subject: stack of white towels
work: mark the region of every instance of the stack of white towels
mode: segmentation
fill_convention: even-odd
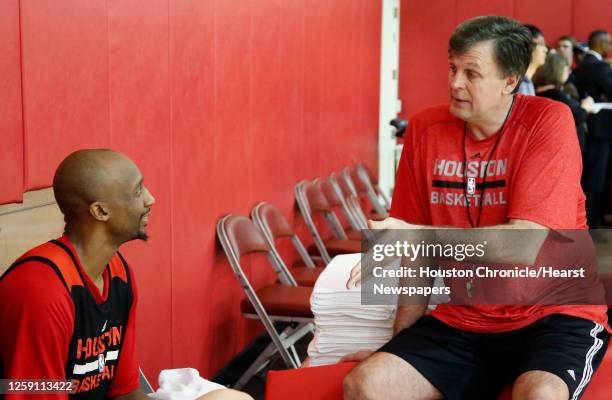
[[[391,338],[395,315],[396,305],[361,305],[361,287],[346,289],[346,283],[350,275],[350,271],[360,260],[361,254],[348,254],[336,256],[325,269],[316,282],[311,299],[311,306],[315,319],[316,328],[314,338],[309,345],[308,352],[311,366],[331,364],[338,362],[344,355],[364,350],[377,350]]]

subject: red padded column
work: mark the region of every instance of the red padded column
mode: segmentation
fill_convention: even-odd
[[[87,147],[109,147],[108,55],[106,3],[74,0],[62,0],[52,1],[34,0],[21,2],[23,90],[25,134],[26,190],[50,186],[55,167],[68,154],[77,149]]]
[[[20,58],[19,0],[5,0],[0,3],[0,62],[0,93],[3,98],[0,110],[0,125],[2,156],[0,160],[0,204],[21,201],[23,189],[23,127]]]

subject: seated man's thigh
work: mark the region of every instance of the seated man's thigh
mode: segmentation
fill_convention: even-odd
[[[607,348],[608,334],[604,326],[588,320],[567,315],[554,314],[543,318],[521,332],[523,339],[519,336],[514,339],[523,340],[528,343],[523,362],[519,364],[516,373],[517,378],[514,390],[516,394],[515,398],[522,398],[520,394],[525,393],[530,394],[543,392],[559,393],[544,398],[566,398],[568,392],[570,398],[580,398],[602,360]]]
[[[545,400],[564,400],[569,398],[569,394],[568,387],[564,381],[559,377],[549,372],[543,371],[529,371],[520,375],[515,382],[512,391],[512,398],[517,400],[524,399],[530,399],[535,398]]]
[[[409,400],[443,399],[442,394],[415,368],[401,358],[389,353],[380,352],[375,354],[355,367],[345,379],[344,384],[344,395],[346,400],[359,399],[387,399],[392,400],[396,399]]]
[[[431,316],[424,316],[408,328],[401,331],[379,350],[379,352],[393,354],[418,371],[422,377],[448,400],[457,400],[481,398],[495,398],[494,394],[500,391],[503,386],[495,378],[498,372],[492,370],[486,361],[486,352],[483,352],[482,335],[463,331],[446,324]]]

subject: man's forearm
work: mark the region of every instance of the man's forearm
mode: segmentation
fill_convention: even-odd
[[[478,243],[487,242],[486,251],[484,256],[465,261],[507,264],[519,264],[530,265],[534,263],[548,234],[548,229],[541,225],[529,221],[515,220],[508,223],[483,228],[461,229],[436,229],[436,242],[440,243],[459,244]]]
[[[420,304],[418,305],[399,305],[397,309],[395,322],[393,329],[393,334],[394,336],[402,330],[410,326],[416,322],[421,316],[423,316],[427,308],[426,304],[424,305]]]
[[[535,260],[548,234],[548,228],[532,221],[515,219],[503,224],[479,228],[461,228],[442,226],[421,225],[411,224],[396,218],[390,217],[382,221],[369,221],[371,229],[386,232],[377,234],[376,243],[393,243],[397,241],[401,241],[418,244],[423,241],[428,244],[448,244],[452,245],[471,244],[487,242],[485,256],[475,257],[466,256],[465,260],[455,260],[476,263],[486,262],[490,263],[531,265]]]

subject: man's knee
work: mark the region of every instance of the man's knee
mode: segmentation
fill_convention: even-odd
[[[562,379],[550,373],[541,371],[532,371],[521,375],[515,382],[513,389],[513,400],[567,400],[569,397],[568,387]]]
[[[198,398],[198,400],[254,400],[251,396],[246,393],[229,389],[218,389],[220,390],[215,390],[211,392]]]
[[[343,382],[343,391],[345,400],[355,400],[359,399],[368,400],[375,398],[376,389],[372,381],[362,367],[358,366],[350,372],[345,378]]]

